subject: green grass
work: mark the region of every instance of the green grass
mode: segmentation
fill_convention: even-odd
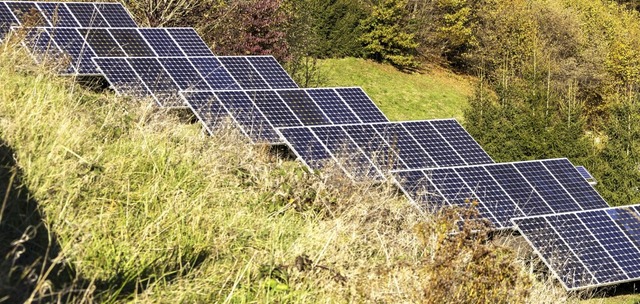
[[[391,66],[380,64],[367,60],[352,58],[322,60],[319,65],[323,74],[326,78],[324,84],[331,86],[361,86],[391,120],[412,120],[446,118],[463,118],[463,110],[466,106],[468,98],[473,94],[474,87],[473,80],[439,69],[433,69],[418,73],[404,73]]]

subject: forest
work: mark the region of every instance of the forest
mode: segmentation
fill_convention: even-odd
[[[195,26],[217,53],[223,55],[252,54],[271,54],[280,60],[303,86],[312,87],[322,85],[316,61],[323,58],[360,57],[390,64],[407,73],[418,73],[436,66],[477,78],[477,89],[465,112],[465,126],[497,161],[568,157],[575,163],[587,166],[600,182],[598,189],[612,205],[628,204],[639,200],[640,124],[635,123],[640,117],[640,35],[639,0],[426,0],[324,0],[160,1],[141,0],[127,3],[139,20],[152,26]]]

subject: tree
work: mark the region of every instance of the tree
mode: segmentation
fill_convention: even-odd
[[[364,56],[382,62],[387,62],[401,68],[415,68],[419,65],[414,56],[418,45],[413,34],[408,33],[404,31],[407,0],[381,0],[373,9],[370,17],[362,21],[360,25],[362,29],[363,34],[360,40],[364,45]]]

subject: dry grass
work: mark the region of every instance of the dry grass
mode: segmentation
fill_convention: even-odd
[[[339,173],[330,170],[319,176],[305,171],[299,163],[289,161],[267,148],[250,145],[233,131],[210,137],[204,134],[199,125],[186,122],[182,115],[153,108],[151,102],[116,97],[108,93],[92,93],[74,83],[72,78],[62,79],[47,72],[49,68],[36,65],[16,47],[4,45],[0,57],[0,136],[5,145],[0,187],[9,190],[0,213],[2,260],[0,271],[0,302],[194,302],[303,302],[316,303],[355,302],[397,303],[424,302],[446,299],[447,290],[466,292],[479,285],[483,291],[454,298],[474,304],[496,299],[500,302],[555,302],[565,300],[549,291],[552,284],[537,282],[516,253],[495,242],[465,234],[449,238],[449,218],[423,214],[399,195],[391,184],[351,183]],[[484,271],[493,271],[494,266],[508,266],[496,274],[507,276],[509,280],[490,282],[495,277],[483,277]],[[476,253],[489,257],[476,260]]]

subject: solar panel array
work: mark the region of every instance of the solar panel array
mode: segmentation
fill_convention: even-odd
[[[137,27],[137,25],[127,10],[119,3],[100,3],[78,2],[40,2],[18,1],[2,1],[0,4],[0,41],[10,30],[11,26],[17,26],[34,27],[38,26],[49,27]]]
[[[640,205],[588,211],[514,219],[513,222],[541,258],[567,290],[578,290],[593,287],[610,285],[640,280],[640,221]]]
[[[319,126],[278,128],[277,131],[303,163],[313,170],[320,169],[328,162],[338,163],[347,174],[354,177],[361,177],[363,168],[369,177],[371,171],[378,180],[387,172],[393,170],[419,169],[493,163],[491,158],[463,128],[455,119],[443,120],[400,122],[364,123],[330,126],[323,125]]]
[[[282,144],[284,140],[276,133],[275,128],[282,127],[298,127],[316,125],[332,125],[346,122],[353,123],[384,122],[389,121],[369,98],[361,88],[326,88],[322,89],[293,89],[271,90],[217,91],[187,91],[182,94],[185,101],[212,135],[222,122],[229,118],[255,143]],[[345,113],[336,113],[335,108],[344,109]],[[215,116],[210,112],[214,109]]]
[[[589,183],[596,182],[584,167],[575,167],[566,159],[560,159],[496,164],[456,120],[390,122],[361,88],[336,88],[300,89],[273,56],[215,56],[193,28],[139,28],[127,10],[117,3],[1,1],[0,6],[0,41],[11,31],[24,35],[23,43],[38,61],[53,58],[61,64],[60,74],[104,76],[117,93],[152,98],[162,107],[189,107],[212,135],[230,122],[254,143],[277,144],[286,143],[310,170],[324,169],[328,164],[336,165],[354,180],[370,179],[383,181],[389,172],[395,182],[412,201],[429,209],[472,205],[497,229],[517,227],[561,281],[570,290],[606,285],[640,279],[640,206],[611,209]]]
[[[574,211],[591,210],[609,206],[567,159],[548,160],[468,166],[414,171],[394,171],[396,183],[410,199],[433,210],[446,206],[468,206],[469,202],[475,202],[479,213],[493,223],[494,227],[500,229],[512,227],[510,220],[514,218]]]

